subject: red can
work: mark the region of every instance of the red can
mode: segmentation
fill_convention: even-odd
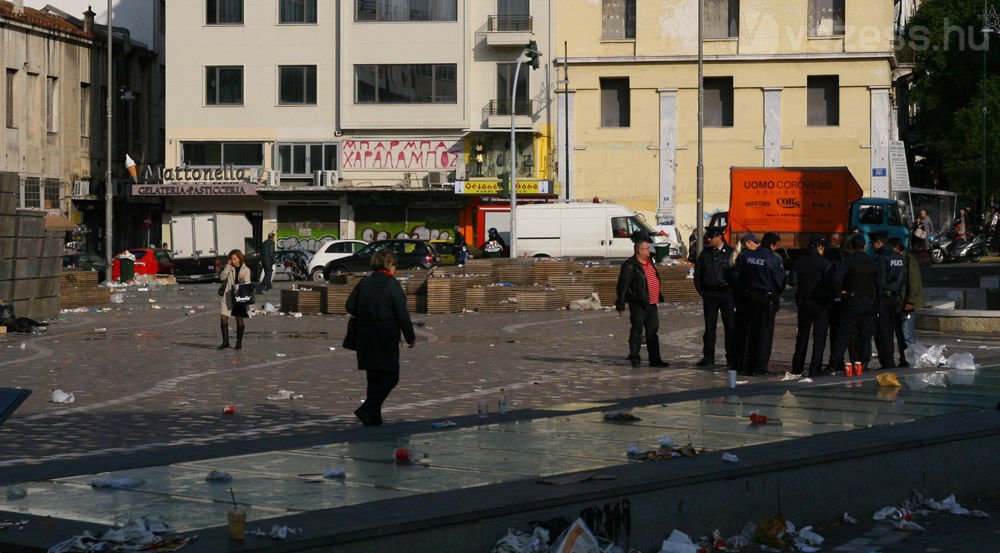
[[[223,414],[226,415],[231,415],[235,414],[236,410],[235,406],[233,405],[225,405],[223,409]]]
[[[854,372],[855,376],[861,376],[863,372],[863,364],[860,362],[855,362],[854,365]]]
[[[853,366],[851,362],[845,362],[845,376],[849,377],[854,375],[853,374]]]

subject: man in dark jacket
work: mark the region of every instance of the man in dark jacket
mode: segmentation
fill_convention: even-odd
[[[782,261],[776,252],[780,239],[776,233],[768,232],[763,235],[760,248],[749,252],[744,251],[739,257],[733,273],[733,281],[737,293],[743,297],[740,306],[746,310],[746,314],[737,316],[744,328],[738,330],[737,347],[740,351],[738,371],[744,375],[750,376],[767,374],[773,342],[774,323],[780,295],[786,285],[786,279]]]
[[[400,367],[399,358],[400,335],[412,349],[415,343],[415,334],[406,306],[405,292],[392,274],[396,267],[395,253],[389,249],[382,249],[374,255],[371,262],[373,273],[359,282],[352,291],[346,303],[346,309],[356,320],[356,353],[358,369],[367,372],[367,392],[365,401],[354,413],[364,426],[382,426],[381,408],[390,391],[398,384]]]
[[[791,373],[803,375],[808,344],[811,330],[813,346],[809,369],[809,376],[816,376],[821,373],[823,366],[823,356],[825,351],[829,321],[829,305],[832,298],[832,289],[830,283],[831,264],[824,257],[827,242],[821,235],[810,236],[808,253],[797,260],[791,275],[792,284],[796,287],[797,325],[797,333]]]
[[[709,243],[699,256],[695,265],[694,279],[696,288],[703,301],[703,308],[705,324],[705,331],[703,335],[703,358],[695,364],[700,367],[715,365],[715,350],[717,330],[717,321],[720,314],[723,323],[727,365],[731,367],[732,355],[733,324],[735,305],[730,283],[731,277],[731,261],[733,249],[725,242],[722,230],[718,228],[710,228],[704,233]]]
[[[838,321],[838,330],[835,342],[832,346],[829,366],[826,372],[831,373],[841,370],[845,353],[852,336],[857,333],[859,346],[858,358],[865,369],[871,357],[871,343],[875,328],[876,308],[876,300],[883,292],[884,286],[874,260],[865,253],[866,239],[860,234],[853,237],[851,244],[853,252],[834,268],[832,277],[835,302],[841,304]]]
[[[275,251],[276,245],[274,240],[275,236],[274,232],[270,232],[266,240],[262,243],[260,251],[260,259],[264,275],[263,281],[260,288],[264,291],[272,289],[272,281],[273,267],[275,260]]]
[[[622,263],[617,284],[617,296],[615,305],[620,319],[627,304],[629,309],[629,320],[631,324],[629,338],[629,359],[633,368],[640,366],[639,354],[643,333],[645,335],[650,367],[668,367],[668,363],[662,360],[658,338],[659,322],[657,304],[662,301],[659,276],[655,265],[650,258],[650,243],[645,240],[639,240],[634,243],[634,255]]]
[[[875,343],[881,368],[895,368],[893,341],[895,336],[901,353],[905,348],[905,340],[902,335],[902,319],[900,313],[902,309],[900,295],[905,284],[907,273],[906,263],[903,256],[886,246],[887,231],[870,234],[876,254],[876,266],[884,285],[883,292],[877,299],[877,317]],[[906,359],[901,356],[901,361]]]
[[[903,340],[900,344],[900,359],[898,367],[908,367],[909,365],[905,357],[905,348],[916,343],[915,332],[915,309],[923,308],[926,303],[923,288],[919,264],[914,255],[905,252],[900,239],[894,237],[889,239],[888,243],[890,247],[904,258],[907,269],[907,276],[903,287],[900,293],[901,305],[902,332]]]

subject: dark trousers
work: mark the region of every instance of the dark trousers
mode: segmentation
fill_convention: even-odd
[[[744,311],[736,315],[742,328],[738,333],[738,338],[740,342],[737,347],[739,351],[738,371],[743,375],[765,374],[769,363],[773,342],[773,335],[777,303],[777,298],[771,293],[751,290],[746,293],[746,298],[738,303],[738,311]]]
[[[812,336],[813,345],[809,368],[809,374],[816,377],[823,369],[823,356],[825,352],[829,322],[829,312],[828,308],[809,299],[805,299],[798,302],[796,343],[792,361],[792,372],[796,374],[803,374],[810,333]]]
[[[368,413],[377,424],[382,424],[381,408],[386,398],[399,382],[399,373],[394,371],[366,370],[367,380],[367,387],[366,398],[361,408]]]
[[[836,341],[832,347],[830,359],[830,370],[840,370],[844,360],[844,355],[852,338],[856,336],[858,343],[857,359],[863,363],[867,363],[871,356],[871,347],[872,337],[875,331],[876,307],[875,297],[856,297],[846,300],[846,304],[842,306],[838,318],[838,327]]]
[[[704,290],[702,296],[704,309],[705,331],[703,337],[703,356],[706,360],[714,362],[717,332],[717,323],[720,312],[724,331],[725,347],[727,364],[732,367],[732,358],[734,331],[735,302],[732,293],[728,288],[719,290]]]
[[[658,336],[659,322],[657,305],[653,304],[644,305],[630,302],[629,307],[630,332],[629,337],[629,359],[634,364],[639,362],[640,358],[639,354],[643,335],[645,335],[648,355],[650,363],[658,363],[662,361]]]
[[[880,298],[877,313],[876,347],[881,368],[894,368],[896,365],[894,361],[894,354],[893,339],[896,338],[899,348],[901,361],[905,359],[902,354],[905,349],[905,339],[902,335],[902,323],[900,299],[898,295],[894,294],[887,297]]]
[[[844,361],[842,360],[835,365],[833,355],[834,346],[837,341],[840,330],[840,321],[842,313],[846,310],[847,302],[841,302],[829,308],[828,312],[829,320],[829,337],[830,351],[829,364],[833,370],[838,370]],[[858,333],[853,331],[848,340],[847,352],[848,358],[851,362],[859,361],[868,362],[867,358],[862,361],[859,351],[859,346]]]
[[[264,264],[263,271],[264,277],[261,286],[263,290],[269,290],[272,288],[272,284],[273,264]]]

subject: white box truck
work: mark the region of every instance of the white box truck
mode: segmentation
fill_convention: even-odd
[[[600,203],[554,203],[519,206],[516,211],[517,254],[532,257],[628,258],[634,254],[632,236],[636,233],[648,238],[654,245],[665,240],[665,236],[660,235],[634,212],[621,205]]]
[[[248,265],[253,273],[259,274],[259,260],[255,260],[256,250],[252,223],[244,214],[234,213],[190,213],[170,216],[170,237],[169,246],[173,257],[175,277],[179,280],[196,281],[215,281],[227,260],[228,253],[234,249],[241,249],[248,257]]]

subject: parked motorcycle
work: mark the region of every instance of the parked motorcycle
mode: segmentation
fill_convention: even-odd
[[[301,281],[308,280],[308,276],[307,269],[300,257],[296,257],[291,259],[286,259],[284,262],[285,271],[289,276],[292,281]]]
[[[966,240],[963,244],[953,247],[954,233],[944,233],[933,237],[929,245],[929,255],[933,263],[938,263],[967,260],[973,262],[979,262],[987,252],[986,239],[983,235],[978,235]]]

